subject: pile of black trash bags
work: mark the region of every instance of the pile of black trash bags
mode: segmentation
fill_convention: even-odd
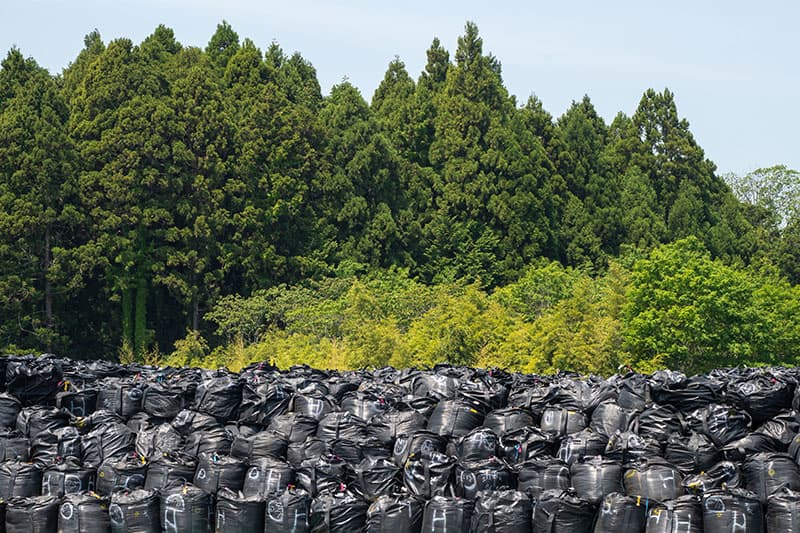
[[[46,356],[0,357],[0,527],[10,532],[171,532],[301,533],[305,532],[678,533],[800,532],[800,400],[800,370],[783,368],[725,369],[694,377],[663,370],[647,376],[631,372],[606,379],[566,373],[550,376],[516,374],[442,365],[426,371],[385,369],[332,373],[299,366],[282,372],[267,364],[252,365],[239,372],[76,361]]]

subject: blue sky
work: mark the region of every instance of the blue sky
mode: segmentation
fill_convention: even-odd
[[[298,51],[315,66],[324,92],[347,76],[369,101],[391,60],[399,55],[414,78],[424,68],[426,51],[435,36],[452,54],[467,19],[478,24],[486,50],[502,62],[504,83],[522,101],[536,93],[550,113],[557,117],[586,93],[607,122],[620,110],[631,115],[646,88],[673,90],[680,115],[689,120],[693,134],[721,172],[743,172],[780,163],[800,170],[800,111],[796,99],[800,85],[800,45],[797,32],[800,2],[784,1],[608,1],[528,2],[428,1],[408,0],[403,2],[298,0],[281,2],[246,0],[27,0],[23,2],[0,0],[0,49],[4,55],[13,44],[55,73],[66,67],[82,48],[84,35],[97,27],[105,41],[124,36],[140,43],[160,22],[174,29],[179,42],[204,47],[220,21],[226,19],[242,37],[249,37],[264,50],[274,39],[287,52]]]

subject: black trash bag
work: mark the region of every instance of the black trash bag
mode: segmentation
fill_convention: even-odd
[[[70,458],[65,460],[61,459],[44,470],[42,479],[41,492],[42,495],[50,495],[60,498],[70,494],[76,494],[94,490],[96,472],[94,469],[83,467],[76,459]]]
[[[588,502],[577,497],[573,492],[564,490],[549,490],[542,493],[533,508],[532,519],[532,533],[553,533],[557,532],[588,533],[592,531],[595,513],[595,506]]]
[[[646,512],[649,503],[640,497],[629,496],[619,493],[611,493],[602,500],[592,533],[644,533],[647,519]]]
[[[452,479],[455,466],[455,459],[443,454],[435,452],[426,457],[411,455],[403,467],[403,478],[406,488],[414,495],[428,499],[436,495],[440,495],[452,492]]]
[[[52,405],[63,378],[62,362],[57,358],[48,356],[33,358],[21,358],[7,362],[5,376],[5,390],[17,398],[24,406],[41,405]]]
[[[58,512],[58,533],[108,533],[111,527],[109,513],[110,499],[101,497],[93,493],[75,493],[64,496]]]
[[[189,436],[197,432],[213,430],[219,428],[220,425],[216,418],[208,414],[187,409],[183,409],[175,416],[171,423],[176,430],[181,434],[185,436]]]
[[[16,426],[17,418],[22,408],[22,403],[14,396],[7,393],[0,393],[0,428],[13,428]]]
[[[265,531],[277,533],[306,533],[311,530],[308,522],[311,497],[305,490],[291,486],[280,494],[271,496],[265,502]]]
[[[712,490],[705,493],[703,497],[703,533],[728,533],[735,532],[762,533],[764,529],[764,515],[762,511],[762,506],[756,495],[741,489],[731,489],[727,490]]]
[[[47,465],[59,458],[66,458],[70,457],[75,459],[81,461],[83,457],[82,448],[82,439],[80,434],[76,427],[67,426],[53,430],[48,430],[38,434],[31,442],[30,455],[31,453],[31,461],[43,465]]]
[[[108,379],[101,383],[98,391],[97,402],[97,408],[107,410],[116,413],[126,420],[141,410],[144,384],[128,379],[113,379]]]
[[[727,399],[739,409],[745,410],[752,418],[755,426],[775,416],[781,411],[792,407],[795,384],[771,374],[757,374],[743,380],[727,383]]]
[[[647,516],[646,533],[703,533],[703,511],[700,497],[685,494],[677,499],[664,502],[653,503]]]
[[[111,529],[111,533],[157,533],[161,531],[160,514],[160,501],[159,492],[140,489],[130,491],[116,492],[112,494],[109,509],[109,514]]]
[[[364,421],[368,421],[374,416],[386,412],[389,406],[384,397],[367,392],[356,391],[350,392],[344,395],[340,403],[341,408],[352,415]]]
[[[499,459],[494,457],[485,460],[470,462],[462,461],[456,465],[455,476],[455,482],[456,496],[472,499],[476,498],[479,492],[486,491],[506,490],[515,488],[515,481],[513,473],[509,466]]]
[[[419,430],[424,430],[427,426],[427,418],[423,415],[415,411],[386,411],[375,416],[369,421],[366,427],[366,433],[368,438],[374,438],[393,448],[396,438],[400,435],[407,435]]]
[[[348,464],[339,457],[334,455],[326,454],[315,460],[313,459],[303,462],[295,471],[297,483],[303,488],[313,497],[326,490],[334,490],[347,481],[348,469]]]
[[[161,420],[155,418],[143,411],[140,411],[125,421],[125,425],[135,433],[139,433],[146,430],[151,429],[156,425],[161,424]]]
[[[474,502],[466,499],[451,497],[445,497],[436,495],[425,504],[421,531],[425,533],[461,533],[470,530],[471,523],[474,506]]]
[[[593,412],[590,423],[590,427],[599,433],[609,437],[619,431],[627,431],[636,417],[637,411],[626,409],[614,402],[603,402],[597,406]]]
[[[147,466],[147,472],[145,482],[145,488],[149,490],[154,489],[162,489],[169,485],[181,482],[185,483],[193,481],[197,468],[197,460],[193,457],[178,451],[164,453],[158,456],[151,458]]]
[[[766,507],[765,521],[766,529],[766,533],[779,533],[800,531],[800,493],[787,489],[783,489],[770,497]]]
[[[85,417],[90,415],[96,410],[98,391],[93,388],[80,389],[73,387],[70,390],[60,391],[56,394],[56,407],[67,410],[73,416],[79,418]]]
[[[309,523],[311,531],[315,533],[347,533],[363,531],[365,527],[368,504],[347,490],[326,490],[315,497],[310,506]]]
[[[728,488],[742,488],[744,483],[739,468],[735,463],[728,461],[721,461],[707,470],[698,474],[687,476],[683,481],[683,485],[688,493],[689,492],[702,495],[704,492],[715,489]]]
[[[354,483],[351,488],[359,495],[370,501],[382,496],[394,494],[400,490],[402,486],[400,474],[401,469],[392,461],[386,458],[380,458],[366,457],[353,468]]]
[[[56,531],[58,526],[59,500],[52,496],[15,497],[7,502],[5,518],[5,529],[10,533],[22,532],[41,533],[48,533]]]
[[[444,453],[447,445],[447,439],[434,433],[424,430],[420,430],[410,434],[398,436],[394,445],[392,454],[395,461],[398,466],[404,466],[409,457],[413,455],[419,458],[429,458],[434,453]]]
[[[800,432],[800,414],[796,411],[783,411],[771,419],[764,422],[756,429],[754,433],[764,435],[770,437],[780,444],[780,451],[786,452],[792,444],[795,436]],[[790,455],[796,456],[795,453]]]
[[[16,429],[29,438],[32,439],[44,431],[53,430],[67,426],[70,422],[70,414],[65,410],[53,407],[37,406],[23,408],[19,414],[16,423]]]
[[[759,453],[746,459],[741,466],[741,470],[745,488],[758,496],[764,506],[771,496],[783,488],[794,490],[800,490],[800,468],[788,454],[770,453]]]
[[[704,407],[711,403],[719,402],[724,397],[724,384],[707,376],[695,376],[682,381],[658,387],[652,390],[652,399],[658,404],[671,406],[682,412],[690,412]]]
[[[644,438],[651,438],[663,443],[667,441],[670,436],[683,434],[686,430],[686,423],[681,413],[673,407],[664,405],[653,404],[638,414],[631,425],[631,429]]]
[[[235,419],[242,395],[242,384],[238,377],[227,373],[220,372],[205,378],[198,384],[194,399],[193,409],[212,416],[221,421],[227,421]]]
[[[531,533],[532,505],[529,495],[515,490],[505,490],[503,491],[489,491],[479,493],[476,499],[471,520],[471,533]]]
[[[175,430],[172,424],[164,423],[142,431],[137,434],[135,445],[136,451],[141,455],[147,457],[157,456],[167,452],[178,450],[184,448],[184,440],[182,435]]]
[[[367,513],[366,533],[419,533],[421,529],[424,509],[424,502],[417,498],[400,495],[387,496],[379,496],[368,508]]]
[[[245,497],[258,497],[263,499],[281,493],[286,490],[289,485],[293,484],[295,476],[294,471],[288,463],[274,458],[259,458],[250,462],[250,466],[247,470],[242,490]]]
[[[782,448],[781,444],[772,437],[764,434],[753,432],[746,436],[728,443],[721,448],[723,456],[730,461],[740,462],[753,455],[760,453],[777,453]]]
[[[33,496],[37,496],[41,494],[43,471],[39,465],[29,463],[13,462],[0,462],[0,499],[8,501],[14,498],[25,498]]]
[[[554,406],[545,408],[542,414],[540,426],[542,431],[561,437],[581,431],[587,427],[589,423],[588,417],[582,412],[578,410],[564,407],[558,407]]]
[[[537,424],[532,414],[526,409],[515,407],[507,407],[509,408],[496,409],[488,413],[483,421],[483,426],[492,430],[499,436],[503,436],[508,433],[512,433]]]
[[[517,490],[526,492],[536,499],[544,492],[550,490],[564,490],[570,488],[570,471],[568,465],[562,461],[554,458],[541,457],[530,460],[516,466]]]
[[[190,484],[181,483],[167,487],[160,491],[160,510],[162,526],[162,531],[173,533],[212,533],[214,529],[214,499],[212,495]]]
[[[631,468],[627,469],[623,476],[623,482],[626,494],[632,496],[640,496],[649,500],[664,501],[678,498],[684,492],[682,483],[683,477],[677,468],[662,458],[654,457],[647,459],[641,459],[635,463],[631,464]]]
[[[644,458],[662,455],[663,451],[661,443],[655,439],[642,437],[633,432],[627,431],[616,433],[610,437],[604,455],[607,458],[620,461],[624,463],[634,462],[642,458]]]
[[[417,375],[413,381],[412,390],[413,395],[417,397],[429,397],[438,401],[449,399],[453,399],[462,379],[457,375],[447,375],[444,373],[423,373]]]
[[[555,451],[556,436],[542,431],[536,427],[526,427],[515,431],[507,433],[501,438],[500,447],[500,456],[511,464],[518,464],[541,456],[552,457]]]
[[[592,458],[588,458],[583,461],[572,464],[570,468],[570,479],[577,496],[594,504],[599,504],[606,495],[617,492],[624,493],[624,488],[622,482],[623,468],[621,462],[605,459],[599,455]]]
[[[287,455],[288,441],[285,436],[273,431],[265,430],[248,437],[237,435],[232,442],[230,452],[231,456],[251,461],[258,458],[263,458],[270,457],[274,459],[286,459]]]
[[[310,460],[317,461],[321,456],[332,454],[330,444],[320,439],[314,437],[310,437],[303,442],[290,443],[287,448],[286,453],[286,459],[289,464],[296,468],[304,462]]]
[[[646,376],[631,372],[619,378],[618,383],[619,392],[617,402],[620,407],[636,411],[642,410],[652,403],[652,398],[651,387]]]
[[[289,412],[308,417],[318,421],[330,413],[336,410],[336,401],[331,397],[318,391],[299,392],[294,395],[290,403]]]
[[[579,432],[568,435],[562,439],[556,455],[560,459],[569,465],[586,457],[591,457],[602,454],[605,450],[608,442],[608,437],[595,431],[590,428],[587,428]]]
[[[81,440],[84,465],[97,467],[104,462],[122,458],[135,450],[135,434],[124,424],[117,423],[99,424],[87,434],[83,435]]]
[[[305,441],[309,436],[314,436],[317,430],[318,420],[298,413],[285,413],[287,414],[274,416],[268,428],[268,429],[284,436],[289,443]]]
[[[188,436],[184,444],[183,450],[186,454],[197,457],[214,454],[225,455],[229,454],[232,446],[232,439],[230,433],[220,426],[213,429],[199,431]]]
[[[342,411],[338,412],[332,412],[322,417],[317,426],[316,433],[317,438],[329,441],[336,439],[342,439],[354,441],[358,441],[364,439],[366,435],[366,423],[360,418],[347,411]]]
[[[709,437],[718,447],[722,447],[726,444],[744,437],[749,433],[751,418],[747,412],[722,404],[709,404],[707,407],[694,411],[688,415],[688,420],[692,430],[702,433]]]
[[[497,456],[499,440],[496,434],[493,430],[484,427],[480,427],[473,430],[469,433],[458,439],[455,446],[458,452],[459,459],[465,461],[475,461]]]
[[[107,496],[116,491],[131,491],[144,487],[148,465],[145,457],[135,453],[131,453],[122,459],[103,462],[97,470],[97,476],[95,485],[95,489],[99,494]]]
[[[242,398],[239,410],[239,422],[264,426],[268,426],[273,417],[287,412],[294,392],[290,385],[278,381],[274,382],[257,381],[253,379],[245,379],[242,388]]]
[[[459,437],[465,435],[482,424],[483,417],[481,413],[462,400],[443,400],[436,407],[430,417],[427,430],[439,435],[449,437]]]
[[[215,494],[224,487],[238,492],[242,490],[248,465],[242,460],[228,456],[212,453],[199,456],[198,465],[193,484],[204,491]]]
[[[246,497],[240,492],[233,491],[228,488],[222,488],[217,495],[216,514],[216,526],[215,533],[264,533],[265,503],[263,499]]]
[[[689,474],[706,470],[719,461],[722,457],[722,453],[708,437],[700,433],[692,432],[688,436],[674,435],[669,438],[665,450],[665,458],[674,465],[684,474]]]
[[[30,447],[31,445],[30,440],[21,433],[15,430],[0,431],[0,462],[5,461],[20,461],[25,462],[29,461],[31,453]]]
[[[155,383],[148,383],[144,388],[141,402],[143,411],[152,416],[157,418],[168,419],[172,419],[189,404],[185,387],[178,383],[172,384],[161,382]]]
[[[473,382],[464,382],[460,384],[455,394],[455,399],[463,401],[478,411],[484,416],[493,410],[502,408],[506,405],[508,396],[508,389],[495,381],[487,378],[486,380],[481,380]]]
[[[427,420],[428,420],[438,404],[438,400],[432,397],[420,397],[409,394],[397,399],[394,405],[394,409],[401,411],[411,411],[421,415]]]

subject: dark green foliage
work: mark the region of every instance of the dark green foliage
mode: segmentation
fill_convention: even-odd
[[[314,67],[298,53],[288,55],[274,42],[263,51],[222,21],[204,49],[180,45],[172,30],[161,25],[138,45],[125,38],[104,43],[96,30],[85,37],[83,51],[55,78],[14,48],[0,68],[0,347],[61,350],[71,356],[110,356],[122,345],[124,354],[145,358],[155,348],[168,352],[177,338],[210,339],[212,346],[230,335],[212,328],[222,320],[219,313],[284,287],[381,272],[402,271],[415,285],[471,283],[469,309],[503,319],[479,292],[526,282],[532,265],[554,260],[577,271],[602,274],[621,252],[640,248],[640,255],[676,239],[696,236],[713,257],[740,264],[773,262],[794,282],[798,282],[798,221],[791,203],[748,200],[741,192],[762,189],[728,187],[692,137],[687,121],[679,117],[672,92],[647,90],[632,117],[620,114],[608,126],[585,96],[556,120],[533,95],[521,107],[503,84],[500,62],[485,50],[476,25],[467,23],[453,56],[434,38],[423,72],[415,80],[399,57],[393,59],[369,102],[346,80],[323,97]],[[780,166],[755,172],[743,185],[787,184],[796,173]],[[587,346],[619,346],[618,339],[601,327],[587,326]],[[584,279],[585,302],[597,314],[617,305],[591,294],[594,286]],[[349,326],[366,345],[352,361],[369,363],[369,331]],[[423,345],[434,337],[440,323],[412,330]],[[441,316],[460,332],[464,316],[450,316],[445,292]],[[563,304],[551,324],[566,324],[576,305]],[[381,311],[379,328],[393,332],[393,311]],[[513,308],[538,307],[515,293]],[[269,328],[286,328],[285,317],[276,315]],[[559,343],[547,337],[547,350],[561,350]],[[353,292],[353,310],[366,301]]]

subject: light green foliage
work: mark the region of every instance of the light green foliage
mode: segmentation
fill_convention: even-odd
[[[638,261],[633,269],[627,303],[624,308],[622,335],[634,366],[656,364],[696,372],[716,367],[767,362],[795,364],[798,351],[797,335],[800,322],[794,311],[797,291],[775,275],[733,268],[713,259],[695,237],[655,249],[648,258]]]

